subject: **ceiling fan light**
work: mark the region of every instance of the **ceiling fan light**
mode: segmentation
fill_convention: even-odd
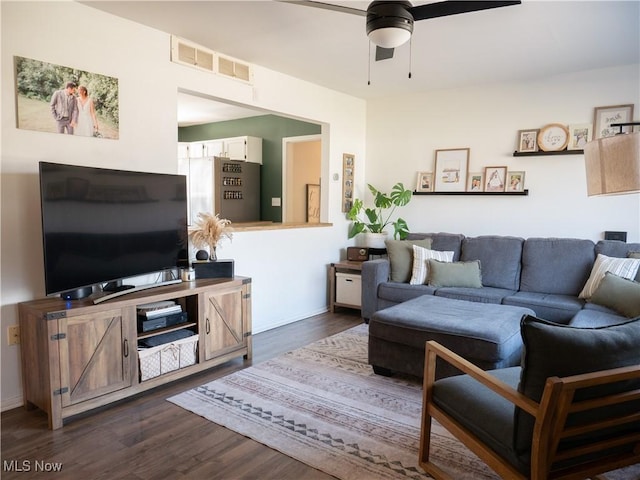
[[[397,27],[385,27],[370,31],[368,35],[371,42],[380,47],[387,48],[395,48],[401,46],[409,40],[411,36],[411,32],[412,31]]]

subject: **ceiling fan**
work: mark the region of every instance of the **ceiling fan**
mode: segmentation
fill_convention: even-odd
[[[414,6],[408,1],[404,0],[391,1],[385,0],[371,2],[366,11],[350,7],[310,0],[281,0],[285,2],[337,11],[366,17],[366,31],[370,41],[376,45],[376,61],[393,57],[394,49],[407,42],[411,37],[415,21],[502,7],[520,4],[522,1],[478,1],[474,0],[464,1],[449,0]]]

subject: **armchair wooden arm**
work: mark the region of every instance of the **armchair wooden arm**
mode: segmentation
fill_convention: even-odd
[[[453,352],[433,341],[426,343],[425,369],[423,391],[423,411],[419,458],[420,466],[437,480],[447,480],[453,478],[429,459],[431,418],[435,419],[503,478],[524,480],[528,479],[541,480],[550,478],[568,480],[581,479],[614,469],[640,462],[640,427],[629,433],[606,438],[585,443],[574,449],[558,451],[561,440],[579,435],[592,434],[613,426],[630,425],[640,425],[640,411],[603,421],[596,421],[580,427],[568,428],[565,424],[568,414],[640,400],[640,389],[633,390],[579,402],[574,400],[574,393],[579,389],[625,381],[640,379],[640,365],[632,366],[562,378],[554,377],[547,379],[541,402],[537,403]],[[530,473],[525,475],[485,444],[467,428],[454,419],[433,402],[433,392],[437,357],[446,361],[532,416],[535,421],[532,441]],[[594,461],[588,458],[581,462],[576,459],[587,454],[601,451],[614,447],[631,445],[625,450]],[[571,467],[562,469],[555,467],[554,461],[571,460]]]

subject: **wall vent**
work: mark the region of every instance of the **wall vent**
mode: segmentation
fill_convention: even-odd
[[[249,83],[252,83],[252,73],[250,65],[239,61],[230,57],[226,57],[218,54],[217,59],[218,66],[217,73],[229,77]]]
[[[171,49],[171,61],[177,63],[194,67],[209,72],[215,72],[215,52],[175,36],[172,36]]]

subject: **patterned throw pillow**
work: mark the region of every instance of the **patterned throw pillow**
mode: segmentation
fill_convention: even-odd
[[[414,245],[413,247],[414,257],[412,273],[410,284],[414,285],[425,284],[428,276],[428,260],[432,259],[444,262],[453,262],[454,251],[440,251],[428,249]]]
[[[597,289],[606,272],[610,272],[620,277],[627,279],[633,279],[636,275],[640,267],[640,259],[627,258],[609,257],[599,253],[592,268],[591,274],[578,298],[589,299]]]

